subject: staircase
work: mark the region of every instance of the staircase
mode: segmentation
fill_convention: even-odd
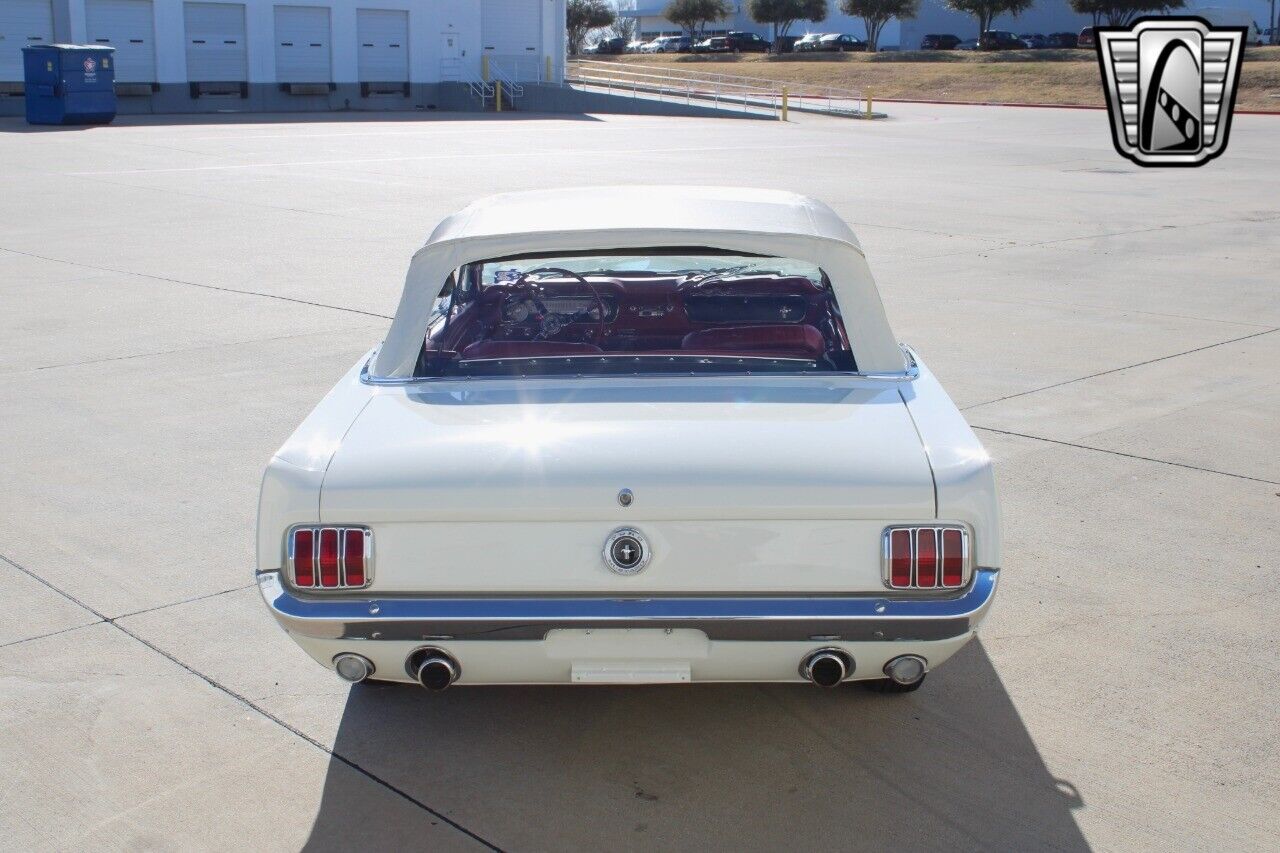
[[[472,100],[478,103],[482,111],[512,111],[518,109],[518,103],[525,95],[525,89],[520,74],[514,73],[505,62],[496,57],[485,56],[482,65],[481,79],[470,79],[465,81]]]

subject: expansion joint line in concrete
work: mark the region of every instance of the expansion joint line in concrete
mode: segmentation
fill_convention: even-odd
[[[97,617],[97,621],[87,625],[43,635],[52,636],[81,628],[104,623],[112,626],[127,636],[173,663],[239,703],[247,707],[383,788],[489,849],[501,853],[501,848],[349,758],[345,757],[290,723],[263,708],[245,696],[189,665],[175,656],[120,624],[117,620],[130,616],[166,608],[184,601],[114,617],[109,617],[4,555],[0,555],[0,560],[31,578],[55,593]],[[211,595],[226,594],[229,590]],[[212,596],[201,596],[193,601]]]
[[[1270,485],[1280,485],[1280,481],[1275,481],[1182,463],[1067,441],[1048,438],[1041,436],[977,425],[973,425],[972,429],[1003,435],[1028,439],[1083,450],[1101,453],[1206,473]]]

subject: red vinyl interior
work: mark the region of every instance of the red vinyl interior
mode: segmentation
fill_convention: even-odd
[[[574,279],[487,285],[477,297],[466,301],[426,340],[426,352],[456,353],[458,359],[469,360],[585,355],[660,354],[772,357],[835,362],[840,352],[848,359],[849,343],[829,290],[803,277],[764,276],[698,284],[679,277],[630,279],[590,277],[588,286]],[[598,317],[601,302],[606,310],[603,324]]]

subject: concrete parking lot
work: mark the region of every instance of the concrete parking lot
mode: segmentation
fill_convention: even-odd
[[[1277,849],[1280,845],[1280,686],[1280,523],[1280,117],[1238,116],[1227,155],[1200,170],[1141,170],[1114,154],[1103,112],[894,105],[892,119],[871,123],[812,117],[790,123],[640,117],[326,116],[129,119],[101,129],[41,131],[0,119],[0,721],[0,835],[9,849],[457,849]],[[432,696],[411,687],[350,687],[306,658],[268,617],[252,584],[256,492],[263,463],[329,386],[386,331],[410,257],[440,217],[478,196],[509,189],[650,182],[786,187],[827,200],[862,236],[896,330],[938,373],[996,458],[1006,523],[1003,588],[980,638],[908,697],[784,685],[627,688],[469,688]]]

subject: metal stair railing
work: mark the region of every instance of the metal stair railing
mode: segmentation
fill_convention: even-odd
[[[524,97],[524,87],[514,79],[513,75],[507,71],[500,61],[490,58],[488,65],[493,84],[504,89],[504,101],[509,104],[514,105],[515,99]]]
[[[468,80],[466,82],[470,95],[480,101],[481,109],[487,109],[488,102],[495,98],[495,89],[493,85],[487,82],[480,80]]]

